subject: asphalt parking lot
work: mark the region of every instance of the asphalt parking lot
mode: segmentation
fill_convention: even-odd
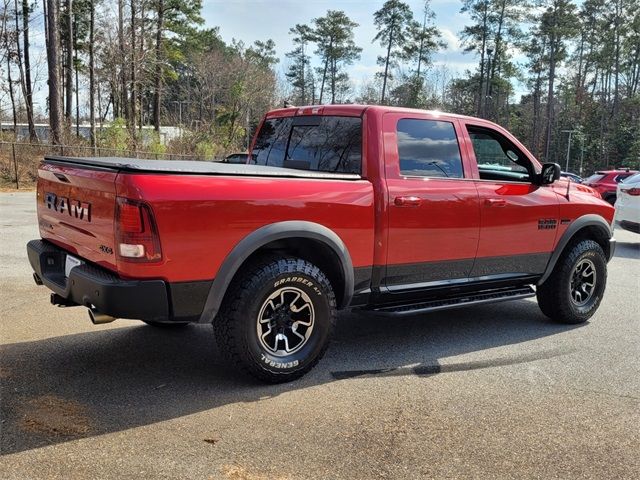
[[[56,478],[296,479],[301,478],[639,478],[640,462],[640,236],[617,229],[618,251],[610,264],[607,293],[598,313],[584,326],[550,324],[533,301],[528,300],[393,319],[357,314],[342,314],[336,336],[324,360],[303,380],[280,386],[264,386],[227,369],[217,356],[210,327],[194,325],[180,331],[162,331],[131,320],[93,327],[83,308],[59,309],[49,305],[48,290],[33,283],[25,251],[25,242],[38,236],[33,193],[0,193],[0,285],[1,477],[5,479]]]

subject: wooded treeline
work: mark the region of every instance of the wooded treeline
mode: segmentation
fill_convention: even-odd
[[[445,65],[433,65],[434,55],[447,48],[428,0],[418,12],[401,0],[387,0],[371,19],[377,33],[368,45],[356,45],[353,31],[359,27],[343,10],[328,10],[325,15],[290,27],[291,49],[282,60],[276,57],[274,41],[266,39],[247,46],[241,41],[223,42],[217,28],[204,28],[200,0],[43,0],[0,0],[0,62],[3,102],[9,105],[9,115],[3,114],[3,123],[25,121],[35,142],[33,95],[35,82],[29,32],[36,26],[46,34],[48,98],[46,116],[51,126],[51,142],[68,144],[75,135],[70,125],[87,121],[92,125],[91,145],[108,140],[94,126],[112,120],[124,134],[115,135],[128,149],[140,147],[142,126],[182,125],[186,132],[180,139],[182,150],[205,156],[243,147],[264,112],[289,100],[292,104],[349,103],[387,104],[449,111],[491,119],[513,131],[539,158],[564,163],[570,134],[572,146],[569,170],[586,172],[606,166],[640,166],[640,0],[461,0],[461,9],[469,21],[459,33],[459,42],[470,57],[477,59],[477,68],[453,76]],[[363,49],[379,51],[379,72],[363,81],[350,75],[350,68],[359,60]]]

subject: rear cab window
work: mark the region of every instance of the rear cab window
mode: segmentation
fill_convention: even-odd
[[[308,116],[283,117],[266,119],[259,132],[252,152],[252,163],[261,165],[324,172],[347,173],[360,174],[362,165],[362,119],[358,117],[313,115]]]

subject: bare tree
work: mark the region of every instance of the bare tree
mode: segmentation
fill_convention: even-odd
[[[97,143],[96,138],[95,111],[95,57],[94,53],[95,25],[95,4],[94,0],[90,0],[89,42],[89,101],[90,133],[90,141],[91,145],[94,149],[94,155]]]
[[[73,0],[66,0],[66,4],[65,19],[67,32],[65,44],[65,52],[66,56],[65,65],[65,121],[68,127],[70,127],[72,119],[73,93]]]
[[[131,90],[130,99],[130,123],[131,135],[135,144],[136,136],[136,119],[137,113],[136,104],[137,100],[136,85],[136,65],[137,61],[136,40],[136,0],[131,0],[131,6],[130,10],[131,16],[131,23],[130,27],[131,33],[131,49],[130,72],[131,85],[130,90]]]
[[[162,86],[162,58],[163,42],[164,20],[164,0],[158,0],[157,11],[156,42],[155,50],[156,54],[155,63],[156,61],[155,72],[155,76],[153,102],[153,122],[155,131],[159,131],[160,127],[161,90]]]
[[[34,123],[33,101],[32,90],[29,42],[29,22],[30,10],[28,0],[22,0],[22,13],[24,56],[24,66],[23,66],[19,35],[18,34],[18,1],[14,0],[16,15],[16,41],[20,74],[20,81],[25,101],[26,110],[30,142],[36,142],[38,139]]]
[[[52,144],[61,144],[61,119],[59,78],[60,80],[59,57],[59,41],[60,37],[58,19],[58,4],[56,0],[46,0],[46,7],[47,13],[46,17],[47,47],[49,97],[48,99],[49,107],[50,139]]]

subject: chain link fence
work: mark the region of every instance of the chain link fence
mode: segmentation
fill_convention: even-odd
[[[37,169],[40,162],[45,156],[92,157],[119,157],[164,160],[195,160],[204,161],[205,159],[197,155],[177,154],[162,154],[146,151],[134,151],[79,145],[61,145],[39,144],[0,141],[0,176],[2,183],[19,188],[23,186],[30,186],[34,184],[37,178]]]

